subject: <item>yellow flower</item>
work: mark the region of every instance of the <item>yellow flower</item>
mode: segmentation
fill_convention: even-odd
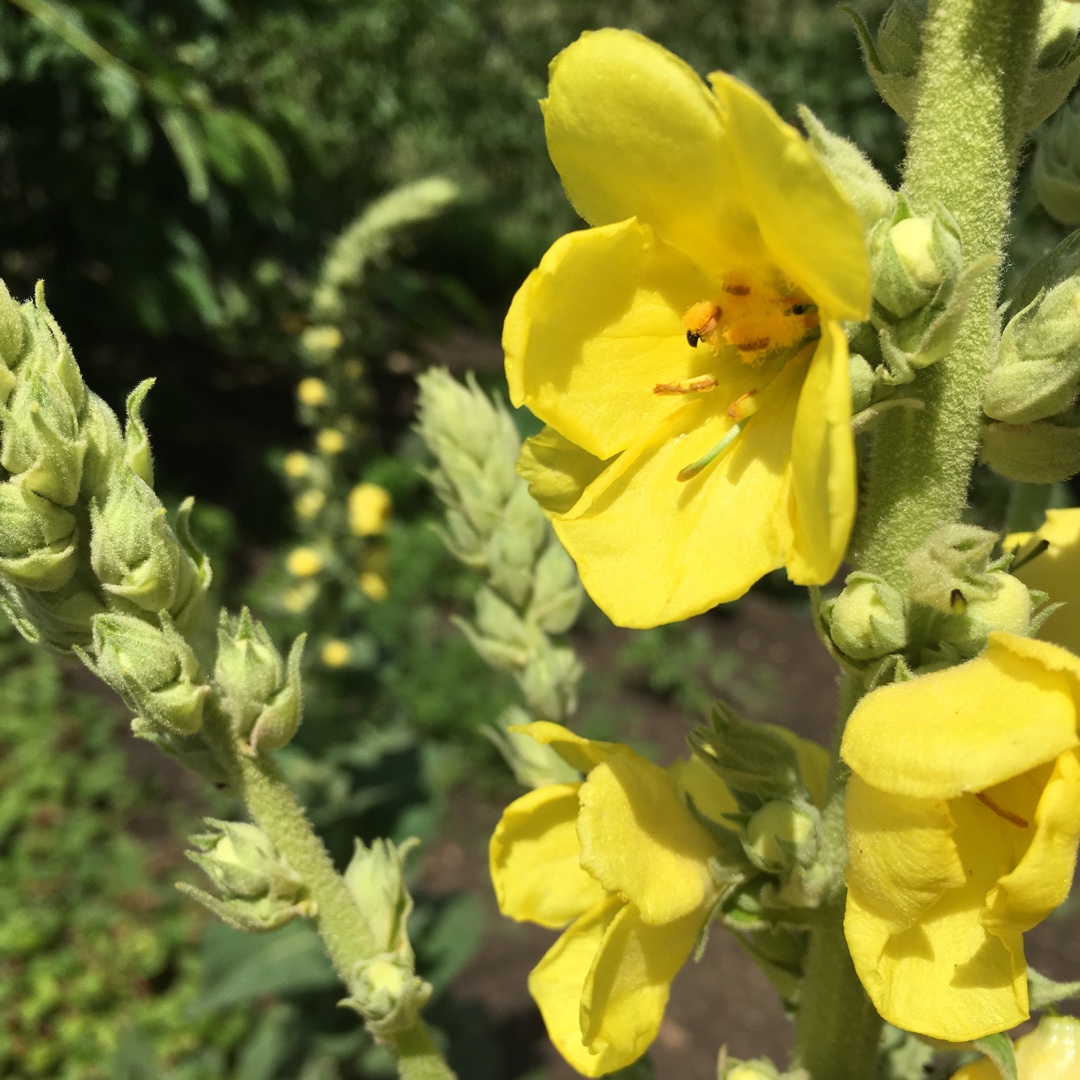
[[[552,784],[533,790],[507,807],[490,842],[490,869],[500,910],[512,918],[554,928],[569,926],[529,976],[529,989],[539,1007],[553,1043],[572,1066],[586,1076],[595,1077],[627,1065],[642,1054],[658,1033],[673,977],[690,954],[720,893],[706,865],[718,847],[682,802],[672,775],[622,745],[586,740],[553,723],[539,722],[517,729],[554,748],[571,766],[589,774],[584,783]],[[726,810],[735,809],[726,791],[717,781]]]
[[[361,593],[374,602],[381,603],[389,597],[389,588],[387,580],[382,574],[372,571],[364,571],[359,574],[357,584]]]
[[[303,348],[312,353],[331,353],[341,346],[342,340],[342,335],[339,329],[332,325],[318,325],[309,327],[303,332],[301,340]]]
[[[844,930],[857,973],[882,1017],[899,1027],[949,1041],[966,1041],[1011,1028],[1028,1017],[1028,998],[1022,936],[1064,900],[1071,884],[1080,828],[1080,760],[1077,713],[1080,696],[1080,660],[1057,646],[996,631],[983,654],[968,663],[873,691],[852,712],[840,752],[853,771],[847,791],[848,896]]]
[[[299,547],[292,550],[286,558],[286,568],[291,575],[300,578],[306,578],[314,576],[322,570],[324,563],[323,557],[315,549],[308,547]]]
[[[307,454],[294,450],[286,455],[283,462],[283,467],[285,475],[293,479],[300,479],[307,475],[310,468],[310,460]]]
[[[549,427],[526,447],[520,465],[598,605],[618,624],[645,627],[686,617],[741,595],[761,576],[783,565],[798,584],[829,581],[843,558],[855,509],[855,481],[847,347],[839,321],[867,316],[870,274],[859,216],[808,144],[752,90],[724,73],[714,73],[707,87],[689,66],[650,40],[628,31],[604,30],[584,35],[555,59],[543,111],[549,152],[574,207],[593,227],[558,239],[516,295],[503,328],[507,378],[514,405],[527,405]]]
[[[1080,1074],[1080,1020],[1071,1016],[1045,1016],[1035,1030],[1017,1040],[1014,1048],[1018,1080],[1075,1080]],[[964,1067],[954,1074],[953,1080],[1000,1080],[1001,1072],[994,1063],[985,1058],[978,1062]]]
[[[324,665],[331,668],[340,668],[349,662],[351,651],[347,643],[337,639],[331,639],[324,643],[320,652],[320,657]]]
[[[317,594],[317,588],[313,588],[311,582],[306,582],[302,585],[291,587],[285,590],[282,595],[282,604],[287,611],[296,614],[301,614],[310,606]]]
[[[1039,632],[1039,636],[1080,654],[1080,508],[1047,510],[1044,525],[1034,533],[1016,533],[1004,538],[1005,551],[1018,550],[1021,556],[1033,541],[1046,540],[1049,545],[1047,550],[1022,566],[1015,574],[1027,587],[1045,591],[1053,602],[1064,602],[1064,606],[1051,614]]]
[[[298,517],[304,520],[310,520],[316,517],[326,503],[326,497],[324,492],[316,488],[310,488],[301,493],[294,502],[294,508]]]
[[[332,428],[324,428],[317,433],[316,444],[319,450],[325,455],[332,456],[340,453],[346,448],[346,440],[344,435],[340,430]]]
[[[297,387],[297,395],[300,403],[313,407],[317,407],[326,403],[329,396],[328,388],[325,382],[315,377],[307,377],[300,381]]]
[[[380,486],[372,483],[364,482],[352,487],[348,499],[348,515],[350,532],[358,536],[380,535],[384,532],[392,510],[392,500],[388,492]]]

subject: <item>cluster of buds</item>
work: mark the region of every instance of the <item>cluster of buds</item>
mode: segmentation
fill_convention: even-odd
[[[882,98],[909,125],[914,119],[924,28],[929,6],[927,0],[894,0],[883,16],[876,37],[859,15],[850,8],[843,8],[855,23],[868,73]],[[1025,131],[1033,129],[1053,114],[1067,99],[1080,74],[1080,9],[1070,0],[1048,0],[1042,8],[1035,61],[1022,102],[1021,122]]]
[[[458,622],[479,654],[489,665],[513,674],[522,692],[525,708],[512,708],[501,719],[496,739],[519,780],[531,786],[568,778],[568,768],[554,753],[509,729],[535,718],[564,723],[574,712],[581,667],[571,648],[554,640],[571,628],[580,609],[583,594],[574,567],[515,468],[522,441],[507,410],[487,397],[471,378],[463,387],[444,370],[434,369],[420,376],[420,404],[417,430],[437,462],[428,475],[446,510],[445,544],[460,561],[482,573],[485,580],[477,594],[474,620]]]
[[[178,887],[228,924],[242,930],[259,932],[277,929],[298,915],[311,916],[315,911],[303,881],[289,865],[262,831],[253,824],[206,819],[208,832],[191,836],[189,842],[195,850],[186,852],[187,856],[203,870],[217,888],[216,896],[182,882]]]
[[[907,590],[906,595],[880,577],[863,572],[851,573],[840,595],[819,605],[818,616],[829,650],[846,669],[874,678],[882,663],[896,662],[906,674],[953,664],[974,657],[985,648],[990,632],[1001,630],[1024,636],[1033,633],[1050,612],[1045,606],[1045,594],[1033,592],[1009,571],[1013,556],[992,558],[1000,537],[982,528],[957,523],[941,527],[910,555],[907,566]]]
[[[1073,234],[1035,264],[1025,276],[1004,312],[1004,325],[995,365],[988,376],[982,405],[988,421],[983,427],[981,456],[989,466],[1009,479],[1032,483],[1052,483],[1080,472],[1080,421],[1075,404],[1080,388],[1080,235]]]
[[[367,847],[357,839],[353,857],[344,874],[344,881],[357,906],[364,914],[374,938],[373,954],[358,966],[349,982],[350,996],[341,1003],[363,1015],[370,1032],[377,1038],[387,1038],[412,1026],[432,992],[432,986],[415,974],[415,957],[407,934],[407,925],[413,902],[405,881],[404,859],[420,842],[414,838],[399,845],[380,838]]]
[[[187,529],[192,504],[185,502],[172,524],[154,490],[149,441],[139,410],[152,383],[143,383],[129,398],[125,430],[106,404],[86,388],[68,343],[46,306],[40,286],[35,301],[18,305],[0,285],[0,464],[3,470],[0,524],[0,604],[24,637],[56,650],[74,652],[120,694],[136,716],[135,729],[147,737],[182,741],[200,730],[209,685],[191,644],[202,619],[211,568]]]

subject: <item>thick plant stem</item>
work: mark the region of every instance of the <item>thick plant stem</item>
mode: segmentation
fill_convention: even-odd
[[[964,505],[977,448],[985,370],[998,336],[995,313],[1002,246],[1021,139],[1021,111],[1034,53],[1041,3],[1010,0],[937,0],[931,3],[924,32],[918,102],[910,136],[904,187],[917,211],[927,214],[940,202],[953,214],[961,227],[966,260],[989,258],[993,263],[974,288],[967,314],[949,356],[919,375],[918,388],[925,407],[921,410],[893,410],[880,417],[853,547],[853,561],[858,568],[877,574],[903,590],[908,555],[939,526],[957,520]]]
[[[371,958],[377,950],[372,932],[333,864],[326,849],[273,760],[264,755],[251,756],[242,749],[227,718],[211,699],[203,729],[217,756],[231,777],[253,820],[303,880],[318,908],[313,923],[342,982],[350,986],[358,964]],[[422,1020],[418,1020],[388,1044],[397,1056],[401,1080],[454,1080],[454,1075],[437,1051]]]

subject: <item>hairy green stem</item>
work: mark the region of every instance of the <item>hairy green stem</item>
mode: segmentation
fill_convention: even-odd
[[[217,757],[230,776],[251,817],[301,878],[318,909],[312,921],[340,978],[350,987],[358,964],[372,957],[377,949],[373,934],[326,850],[274,761],[268,756],[247,754],[233,733],[229,719],[210,698],[204,725],[205,734]],[[454,1080],[454,1075],[435,1047],[422,1020],[418,1020],[393,1040],[385,1040],[398,1058],[401,1080]]]
[[[949,356],[919,375],[918,389],[925,406],[922,410],[893,410],[880,417],[853,547],[853,561],[858,568],[877,574],[903,590],[908,555],[938,527],[957,520],[966,502],[970,475],[977,449],[983,385],[987,363],[997,342],[996,306],[999,269],[1022,132],[1021,112],[1034,54],[1041,4],[1035,0],[937,0],[931,4],[924,32],[917,108],[910,135],[904,187],[917,210],[926,213],[940,202],[954,215],[961,228],[967,261],[990,257],[994,266],[976,283],[964,321]]]

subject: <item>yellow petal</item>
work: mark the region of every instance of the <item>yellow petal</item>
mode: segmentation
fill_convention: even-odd
[[[792,556],[787,561],[789,575],[796,584],[825,584],[835,575],[846,551],[855,513],[856,493],[854,440],[851,429],[851,401],[847,341],[838,324],[826,319],[822,324],[822,336],[801,391],[792,439],[794,544]]]
[[[997,933],[1026,931],[1038,923],[1066,899],[1073,879],[1080,828],[1080,753],[1072,751],[1058,758],[1042,790],[1031,822],[1029,844],[1015,869],[1002,878],[987,899],[987,910],[982,918],[985,926]]]
[[[526,734],[542,745],[551,746],[568,764],[582,772],[587,772],[613,755],[627,749],[621,744],[587,739],[554,722],[546,721],[537,721],[526,725],[516,726],[510,730]]]
[[[733,157],[715,97],[691,67],[659,45],[631,31],[608,29],[585,34],[556,57],[551,66],[549,97],[542,102],[548,151],[574,207],[591,225],[603,225],[634,216],[655,228],[667,241],[710,270],[761,260],[762,246],[756,227],[746,210]]]
[[[841,745],[841,756],[866,782],[884,791],[919,798],[952,798],[964,792],[978,792],[1054,759],[1079,744],[1074,699],[1076,677],[1070,666],[1080,664],[1063,650],[1044,643],[995,632],[984,654],[962,665],[875,690],[860,702],[849,720]]]
[[[563,926],[606,897],[603,888],[581,868],[576,825],[579,784],[556,784],[542,787],[526,794],[507,807],[492,836],[489,851],[490,870],[500,912],[519,921],[529,921],[554,928]]]
[[[546,513],[566,513],[577,503],[585,490],[604,469],[605,464],[565,438],[552,427],[546,426],[539,434],[525,440],[516,467],[516,473],[528,482],[530,495]]]
[[[655,925],[671,922],[709,905],[716,892],[706,861],[717,853],[716,844],[683,804],[670,774],[623,746],[590,772],[579,793],[578,835],[581,846],[581,866],[610,892],[617,893],[635,904],[643,921]]]
[[[1006,551],[1023,546],[1032,539],[1045,539],[1050,545],[1046,551],[1019,569],[1016,574],[1028,587],[1045,591],[1053,602],[1063,602],[1064,606],[1051,614],[1039,631],[1039,637],[1080,653],[1080,508],[1047,510],[1045,524],[1034,534],[1015,534],[1004,541]]]
[[[608,927],[625,904],[616,898],[610,898],[584,914],[568,928],[530,974],[528,981],[529,990],[540,1010],[551,1041],[566,1060],[580,1073],[589,1077],[599,1076],[622,1066],[618,1054],[606,1049],[593,1053],[584,1045],[581,1022],[581,1004],[585,984]]]
[[[867,316],[870,298],[869,268],[861,220],[856,211],[809,144],[791,126],[784,124],[766,101],[739,81],[721,72],[709,76],[714,89],[725,109],[731,140],[738,149],[737,156],[743,191],[767,246],[772,262],[813,298],[823,311],[835,319],[860,320]]]
[[[654,394],[656,384],[678,382],[710,373],[718,360],[711,349],[689,347],[682,316],[692,304],[718,294],[719,286],[674,248],[660,240],[652,229],[632,219],[599,228],[570,233],[555,242],[514,298],[506,319],[503,342],[510,395],[514,405],[526,404],[534,414],[597,459],[607,459],[653,429],[680,407],[680,398]]]
[[[802,782],[815,805],[823,809],[827,800],[830,777],[831,763],[830,754],[817,743],[802,738],[787,728],[775,725],[765,725],[791,745],[796,753]]]
[[[738,804],[716,772],[697,755],[678,760],[668,768],[681,798],[691,798],[698,813],[722,826],[731,827],[724,815],[738,812]]]
[[[694,912],[673,923],[662,926],[649,926],[640,917],[633,904],[627,904],[608,927],[587,978],[581,1001],[581,1025],[586,1045],[623,1067],[640,1057],[655,1038],[661,1024],[673,979],[692,951],[705,918],[705,912]]]
[[[617,625],[643,628],[684,619],[742,595],[763,575],[783,565],[791,549],[792,533],[789,503],[791,434],[805,363],[793,362],[761,392],[761,406],[729,452],[686,483],[676,480],[678,473],[713,449],[732,426],[725,410],[726,394],[717,405],[705,400],[688,404],[646,440],[627,450],[591,485],[571,514],[553,519],[554,529],[577,564],[586,591]]]
[[[849,893],[845,917],[845,933],[856,970],[865,989],[882,1017],[900,1028],[952,1042],[966,1041],[1011,1028],[1028,1017],[1026,971],[1019,934],[1004,940],[983,930],[977,919],[977,897],[965,889],[948,891],[933,911],[933,919],[920,922],[900,935],[890,936],[887,924]]]
[[[952,838],[954,823],[945,800],[914,799],[886,793],[870,786],[853,773],[848,783],[845,808],[848,863],[845,873],[849,891],[862,908],[873,913],[892,935],[908,928],[948,890],[962,887],[968,879]]]

